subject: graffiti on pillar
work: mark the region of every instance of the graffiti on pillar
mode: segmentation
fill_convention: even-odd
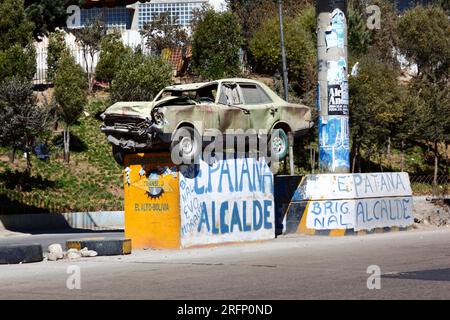
[[[328,200],[312,201],[309,203],[307,215],[307,228],[318,230],[339,229],[354,229],[355,231],[366,230],[371,230],[376,228],[393,227],[407,227],[413,223],[412,204],[412,197],[386,197],[384,198],[354,199],[344,200]]]
[[[319,120],[319,127],[320,151],[319,153],[321,165],[333,170],[333,171],[337,168],[349,168],[350,165],[349,152],[350,145],[349,140],[349,123],[347,117],[335,116],[331,116]]]
[[[190,167],[181,169],[180,180],[181,242],[183,247],[194,245],[232,241],[243,241],[269,239],[274,237],[274,223],[273,174],[265,161],[252,158],[239,158],[218,161],[210,165],[202,160],[193,173],[186,172]]]
[[[344,48],[345,42],[345,16],[343,12],[339,9],[335,9],[331,14],[331,18],[330,25],[325,32],[325,37],[327,50],[331,48],[340,48],[340,49]]]

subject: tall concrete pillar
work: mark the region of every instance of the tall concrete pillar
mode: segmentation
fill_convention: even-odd
[[[319,116],[318,126],[319,130],[319,170],[323,173],[346,173],[350,171],[349,125],[348,90],[347,34],[347,23],[346,19],[347,9],[347,0],[316,0],[317,27],[318,67],[317,105]]]

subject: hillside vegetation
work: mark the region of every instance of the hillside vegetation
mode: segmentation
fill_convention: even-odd
[[[5,149],[0,150],[0,189],[1,199],[0,214],[16,213],[24,210],[28,213],[45,211],[54,212],[69,212],[106,210],[104,211],[122,210],[123,206],[122,176],[121,169],[112,158],[110,147],[106,140],[104,135],[99,129],[101,122],[96,116],[106,108],[106,98],[91,98],[82,116],[77,124],[73,126],[71,140],[71,160],[69,164],[64,163],[62,145],[61,130],[52,131],[49,138],[50,158],[46,161],[38,160],[34,155],[32,159],[32,175],[23,185],[21,191],[17,186],[17,181],[22,177],[21,173],[26,165],[26,161],[21,153],[17,152],[14,163],[10,163],[10,153]]]

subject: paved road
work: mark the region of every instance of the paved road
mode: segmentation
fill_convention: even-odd
[[[131,256],[88,258],[74,262],[64,261],[5,266],[0,266],[0,298],[39,299],[106,299],[268,299],[371,299],[375,298],[388,299],[420,298],[431,299],[450,299],[450,229],[435,231],[416,231],[336,238],[303,236],[282,237],[273,241],[179,251],[159,250],[135,251]],[[70,290],[66,289],[67,268],[72,265],[80,266],[81,273],[81,290]],[[368,265],[379,265],[382,273],[380,290],[367,290]]]

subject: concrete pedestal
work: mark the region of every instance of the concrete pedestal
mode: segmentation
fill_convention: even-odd
[[[336,236],[352,234],[363,234],[377,232],[382,232],[408,229],[414,222],[412,210],[412,193],[408,173],[391,172],[389,173],[342,174],[328,174],[306,175],[301,181],[294,192],[291,191],[290,200],[285,207],[277,205],[278,211],[282,210],[283,233],[298,233],[314,235],[332,235]]]
[[[125,204],[125,237],[132,239],[133,248],[182,248],[224,243],[273,239],[275,235],[274,202],[274,179],[270,169],[264,161],[250,158],[222,160],[210,165],[202,161],[198,165],[184,166],[175,166],[171,161],[169,153],[149,153],[145,154],[128,155],[125,160],[124,178]]]

